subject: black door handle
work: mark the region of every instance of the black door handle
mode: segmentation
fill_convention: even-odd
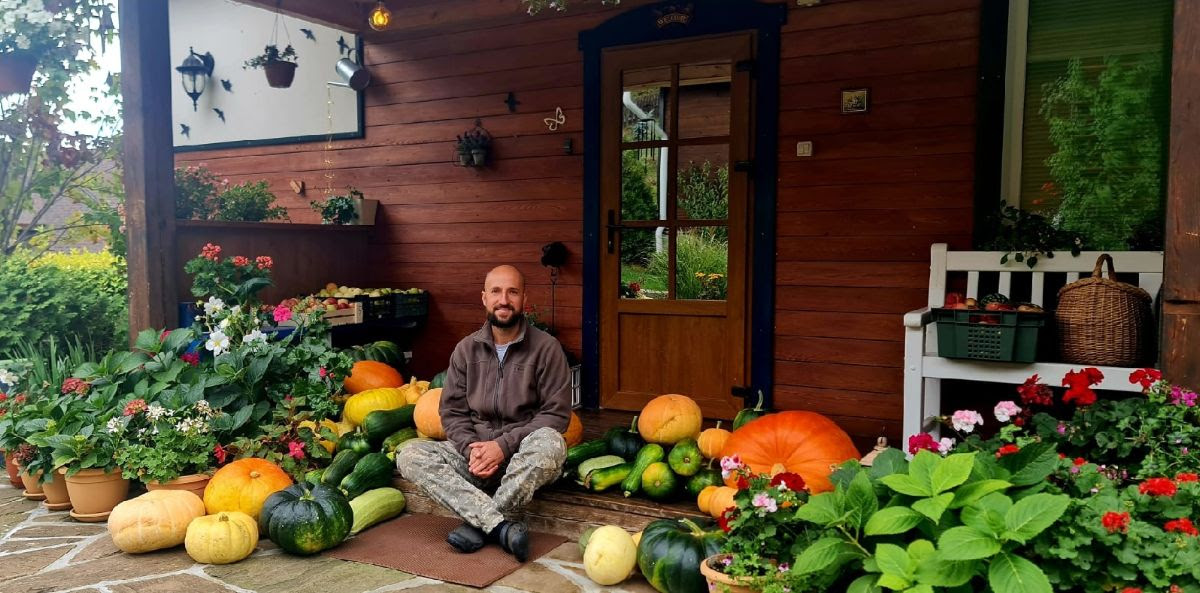
[[[616,233],[629,227],[616,223],[616,214],[615,210],[611,209],[607,213],[607,250],[609,254],[614,253],[615,247],[615,237]]]

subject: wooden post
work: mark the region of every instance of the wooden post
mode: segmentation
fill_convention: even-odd
[[[1162,364],[1168,380],[1193,388],[1200,388],[1200,171],[1195,164],[1200,161],[1200,2],[1175,2],[1171,99],[1164,283]]]
[[[177,305],[175,300],[174,271],[167,268],[174,259],[175,241],[174,189],[171,101],[171,79],[173,72],[170,62],[168,20],[168,0],[120,0],[118,6],[121,35],[122,88],[124,120],[124,174],[130,307],[130,340],[142,329],[173,327],[177,322]]]

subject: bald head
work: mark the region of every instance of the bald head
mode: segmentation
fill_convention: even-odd
[[[511,265],[503,265],[495,267],[487,274],[482,295],[482,301],[490,321],[495,328],[509,328],[518,324],[523,316],[523,304],[525,285],[525,280],[521,272]]]

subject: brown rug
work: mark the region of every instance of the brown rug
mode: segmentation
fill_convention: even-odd
[[[522,564],[496,544],[490,543],[480,550],[470,555],[461,554],[446,542],[447,534],[462,523],[460,519],[423,514],[407,514],[398,518],[373,527],[325,553],[335,558],[376,565],[438,580],[480,588],[486,587],[520,568]],[[531,532],[529,561],[533,561],[567,541],[565,537],[539,532]],[[468,558],[470,569],[464,570],[464,561]]]

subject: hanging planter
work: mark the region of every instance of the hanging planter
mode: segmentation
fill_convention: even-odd
[[[33,52],[25,50],[14,50],[0,53],[0,96],[15,93],[25,94],[29,92],[33,75],[37,66],[37,57]]]
[[[478,119],[475,128],[457,137],[456,149],[458,165],[468,167],[482,167],[487,164],[491,146],[492,138],[488,132],[482,126]]]
[[[268,85],[273,88],[287,88],[292,85],[297,67],[295,50],[291,45],[287,45],[281,52],[274,44],[265,46],[263,53],[250,59],[245,62],[245,68],[262,68],[266,75]]]

